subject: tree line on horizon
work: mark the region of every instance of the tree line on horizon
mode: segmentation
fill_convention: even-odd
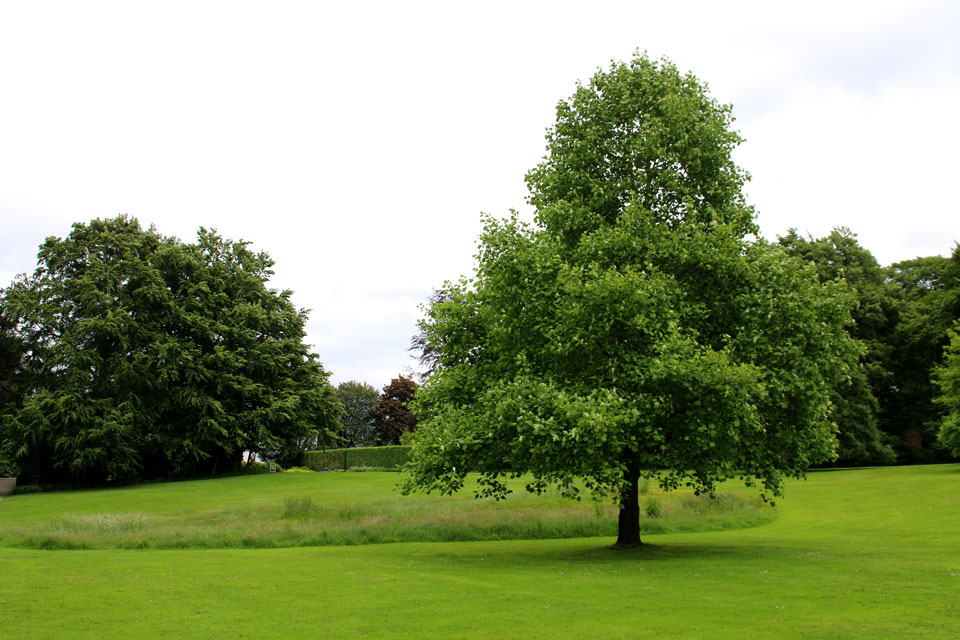
[[[203,474],[235,470],[245,450],[291,465],[305,448],[374,446],[399,443],[402,434],[414,432],[418,419],[410,408],[418,386],[412,376],[397,376],[380,392],[365,382],[346,381],[331,389],[321,365],[300,345],[305,317],[288,306],[289,293],[262,289],[272,261],[264,254],[252,255],[243,243],[232,243],[201,229],[201,245],[184,245],[140,229],[135,220],[123,217],[78,226],[66,241],[49,239],[40,250],[41,267],[34,276],[20,278],[4,290],[0,312],[0,454],[9,473],[22,468],[35,482],[72,483]],[[840,226],[824,237],[802,236],[793,229],[778,239],[779,246],[797,258],[814,264],[822,282],[843,280],[857,297],[850,333],[862,345],[861,366],[831,396],[838,430],[837,466],[936,462],[954,459],[957,453],[937,440],[941,424],[949,418],[949,405],[938,401],[937,373],[947,361],[952,326],[960,315],[960,248],[949,256],[920,257],[882,267],[851,230]],[[295,339],[273,337],[274,350],[263,351],[267,335],[241,346],[241,327],[225,328],[230,319],[252,321],[250,303],[201,283],[193,287],[194,313],[178,320],[208,334],[199,339],[182,326],[174,332],[194,340],[192,355],[168,336],[161,339],[147,326],[152,300],[142,273],[144,249],[122,246],[136,237],[166,251],[195,251],[193,269],[233,266],[232,278],[246,270],[246,290],[277,306],[259,310]],[[272,380],[241,380],[252,358],[260,358],[257,375],[278,368],[264,363],[282,349],[309,382],[299,389],[296,402],[265,396],[264,388],[297,379],[284,372]],[[249,401],[235,410],[249,412],[250,426],[240,426],[233,417],[213,426],[211,413],[230,411],[229,396],[257,394],[262,406]],[[410,344],[426,380],[436,366],[436,352],[427,342],[423,322]],[[153,426],[167,411],[176,413],[178,427],[153,428],[145,433],[133,429],[133,419]],[[293,413],[269,413],[285,403],[310,407],[310,415],[288,420]],[[243,365],[225,360],[226,335],[233,335],[231,348],[244,352]],[[137,287],[137,295],[129,301],[108,292],[119,285]],[[164,353],[184,358],[176,372],[162,370]],[[166,405],[143,409],[150,395],[166,397]],[[438,289],[427,304],[441,305],[446,299]],[[218,377],[223,367],[231,368],[230,385]],[[116,265],[97,265],[113,251]],[[119,306],[143,303],[145,307],[121,311]],[[73,379],[81,365],[85,373],[83,382]],[[70,300],[71,309],[48,308]],[[93,308],[100,318],[81,318]],[[175,275],[189,285],[185,270]],[[136,324],[136,335],[122,335]],[[263,330],[266,317],[255,320]],[[132,412],[121,418],[121,406]],[[52,291],[54,281],[65,289]]]
[[[295,340],[274,338],[274,346],[310,372],[297,403],[312,403],[311,417],[293,421],[271,417],[271,428],[218,425],[206,433],[212,411],[228,412],[227,396],[244,393],[240,372],[232,372],[233,389],[218,379],[216,390],[209,384],[224,364],[224,345],[195,339],[201,373],[188,372],[182,362],[174,375],[137,350],[180,354],[179,346],[161,341],[146,345],[148,308],[124,311],[122,320],[104,306],[112,286],[138,286],[137,301],[151,300],[142,275],[143,255],[136,256],[136,264],[94,265],[114,251],[113,259],[133,260],[134,252],[122,245],[135,237],[155,244],[152,249],[199,251],[206,269],[233,263],[233,277],[247,269],[246,289],[276,304],[274,323],[302,340],[305,317],[288,306],[289,293],[262,289],[272,261],[264,254],[251,254],[246,243],[233,243],[201,229],[201,245],[184,245],[140,229],[135,220],[123,217],[78,225],[67,241],[49,239],[40,250],[41,269],[31,277],[21,277],[4,290],[0,310],[0,432],[5,473],[22,469],[36,482],[69,483],[192,475],[236,470],[241,452],[250,451],[292,465],[304,448],[376,446],[399,443],[402,434],[414,432],[418,419],[410,408],[418,386],[412,376],[398,375],[380,392],[365,382],[346,381],[331,389],[321,365]],[[837,466],[936,462],[954,459],[956,450],[937,441],[941,424],[950,417],[948,405],[938,401],[937,373],[947,361],[952,326],[960,315],[960,248],[949,257],[928,255],[882,267],[851,230],[840,226],[824,237],[802,236],[792,229],[778,239],[778,245],[797,258],[814,264],[821,281],[842,280],[857,296],[850,333],[862,344],[861,365],[831,396],[838,430]],[[224,331],[229,317],[250,304],[200,284],[210,306],[185,318],[197,330],[235,335],[232,347],[254,358],[254,342],[261,350],[267,336],[241,347],[239,327]],[[427,379],[436,365],[436,352],[427,342],[423,321],[410,346],[421,367],[420,379]],[[175,445],[163,442],[169,435],[161,428],[141,434],[129,426],[136,417],[153,426],[164,411],[176,411],[182,429],[173,433]],[[118,407],[141,410],[150,393],[168,396],[167,405],[121,419]],[[125,358],[148,368],[135,374],[110,359]],[[77,366],[85,366],[87,390],[73,387]],[[69,315],[48,306],[74,295]],[[290,380],[282,375],[246,390],[261,394],[265,386]],[[253,416],[271,416],[266,406],[242,405]],[[428,299],[428,305],[440,305],[447,299],[439,289]],[[71,413],[83,399],[90,404],[83,417]],[[63,351],[86,346],[94,353],[81,356]],[[104,413],[104,393],[120,401]],[[110,302],[120,306],[136,302],[115,296]],[[95,307],[100,319],[79,317]],[[73,333],[83,324],[87,342]],[[57,293],[50,288],[55,281],[67,288]],[[121,336],[133,324],[138,335]],[[184,389],[184,380],[192,380],[196,388]],[[261,400],[279,407],[280,398]],[[38,379],[49,375],[48,388]],[[271,369],[262,363],[257,375]],[[189,363],[197,355],[183,354]],[[175,276],[189,281],[184,271]]]

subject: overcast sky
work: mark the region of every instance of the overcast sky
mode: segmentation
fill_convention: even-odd
[[[340,2],[45,2],[0,2],[0,286],[35,268],[37,247],[48,235],[66,236],[72,223],[125,213],[189,242],[200,225],[249,242],[277,260],[272,287],[293,289],[295,305],[311,309],[308,337],[336,382],[357,379],[380,387],[413,363],[406,350],[419,310],[432,289],[471,270],[481,211],[505,216],[512,207],[528,213],[523,175],[541,159],[556,103],[612,59],[626,60],[636,48],[669,59],[707,82],[715,99],[734,105],[735,125],[746,138],[736,158],[754,177],[747,190],[765,236],[772,239],[793,227],[820,237],[839,224],[850,227],[883,265],[923,255],[948,255],[960,235],[957,183],[960,175],[960,4],[948,1],[774,2]]]

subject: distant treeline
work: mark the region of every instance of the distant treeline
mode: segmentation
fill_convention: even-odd
[[[833,393],[834,416],[839,428],[837,465],[856,465],[936,462],[950,459],[951,451],[937,435],[950,411],[948,404],[936,400],[941,395],[936,372],[942,367],[952,328],[960,321],[960,246],[954,247],[951,257],[920,257],[881,267],[870,251],[860,245],[853,231],[841,226],[824,238],[802,237],[793,230],[778,240],[781,246],[800,259],[813,263],[822,281],[843,279],[853,289],[860,305],[853,312],[854,323],[849,331],[862,345],[861,366],[849,382]]]

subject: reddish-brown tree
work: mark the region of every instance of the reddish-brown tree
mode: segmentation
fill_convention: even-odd
[[[377,445],[399,444],[400,436],[415,429],[417,424],[417,417],[408,407],[416,392],[418,385],[410,378],[401,375],[384,386],[378,404],[370,410],[370,415],[373,425]]]

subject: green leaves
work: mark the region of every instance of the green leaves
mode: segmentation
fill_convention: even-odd
[[[731,153],[743,140],[731,127],[731,106],[720,104],[706,94],[706,86],[690,74],[682,75],[669,60],[651,60],[645,55],[636,55],[628,63],[613,63],[608,71],[598,71],[587,86],[579,85],[571,98],[558,104],[556,125],[548,132],[548,157],[525,176],[531,193],[530,201],[538,210],[542,225],[553,227],[558,215],[549,206],[562,202],[589,213],[575,226],[563,222],[563,239],[572,243],[580,233],[597,228],[601,222],[611,223],[631,204],[654,213],[659,223],[672,225],[686,219],[729,223],[743,233],[756,231],[751,210],[745,206],[741,190],[749,175],[733,163]]]
[[[238,465],[242,451],[276,453],[333,436],[338,408],[324,370],[303,344],[305,314],[291,306],[288,293],[266,288],[272,262],[266,254],[250,252],[248,243],[230,241],[202,228],[194,245],[141,230],[135,219],[122,217],[75,225],[69,238],[48,238],[38,256],[40,265],[32,277],[23,277],[4,292],[4,306],[29,350],[22,356],[16,378],[22,398],[3,420],[3,441],[19,443],[17,457],[34,482],[87,482],[204,473]]]
[[[352,447],[367,446],[373,444],[375,436],[372,419],[370,412],[378,404],[379,394],[370,384],[355,381],[341,382],[337,387],[337,398],[342,406],[342,412],[339,418],[340,423],[337,446],[344,447]]]
[[[955,456],[960,456],[960,320],[949,333],[950,342],[944,350],[944,361],[942,365],[935,368],[933,376],[935,384],[939,392],[935,399],[937,403],[943,406],[946,412],[941,422],[938,433],[938,441]]]

